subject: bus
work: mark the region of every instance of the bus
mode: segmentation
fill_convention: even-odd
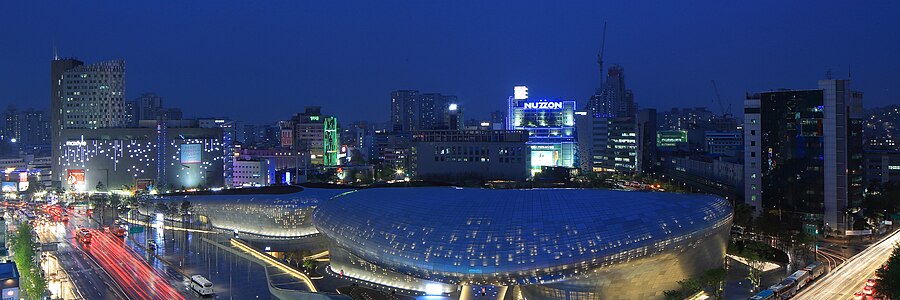
[[[775,299],[775,294],[772,290],[766,289],[753,296],[748,299],[751,300],[771,300]]]
[[[811,280],[810,277],[810,273],[806,270],[799,270],[794,273],[787,278],[787,279],[795,281],[797,285],[797,290],[801,289]]]
[[[803,269],[809,272],[810,280],[815,280],[826,272],[825,265],[820,262],[814,262],[809,265]]]
[[[83,229],[79,229],[76,233],[76,239],[81,242],[87,244],[91,243],[92,237],[91,233],[86,229],[82,228]]]
[[[212,283],[201,275],[192,275],[191,278],[191,289],[195,292],[202,296],[209,296],[213,295]]]

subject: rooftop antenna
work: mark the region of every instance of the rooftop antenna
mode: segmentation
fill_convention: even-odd
[[[826,72],[825,76],[827,80],[831,80],[833,78],[832,74],[832,70],[830,67]]]
[[[848,64],[848,80],[851,79],[852,79],[851,66],[852,65]]]
[[[54,60],[58,60],[58,53],[57,49],[55,45],[55,41],[52,41],[51,43],[53,58]]]
[[[603,84],[604,80],[603,81],[604,74],[603,76],[604,71],[603,66],[603,57],[605,46],[605,40],[607,28],[607,22],[604,22],[604,26],[602,38],[601,43],[601,47],[598,53],[598,62],[600,69],[600,84],[601,82],[600,88],[603,88]]]

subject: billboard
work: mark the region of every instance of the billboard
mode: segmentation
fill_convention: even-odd
[[[282,129],[281,132],[281,143],[282,147],[288,148],[292,146],[293,146],[293,131],[290,129]]]
[[[10,182],[4,181],[0,186],[0,190],[2,190],[2,192],[16,192],[17,190],[17,183],[15,182]]]
[[[81,169],[68,169],[67,172],[66,183],[70,186],[76,186],[76,188],[83,188],[85,184],[85,171]]]
[[[186,164],[201,163],[202,144],[182,144],[181,147],[181,160],[180,160],[182,164]]]
[[[18,191],[23,192],[27,191],[29,187],[29,182],[25,181],[27,182],[19,182],[18,185]]]
[[[137,178],[139,179],[135,179],[135,189],[138,190],[148,190],[152,189],[153,183],[153,179]]]

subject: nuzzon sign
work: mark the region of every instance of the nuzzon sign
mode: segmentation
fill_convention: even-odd
[[[548,101],[546,102],[526,102],[523,104],[523,108],[526,109],[562,109],[563,107],[563,102],[559,101]]]

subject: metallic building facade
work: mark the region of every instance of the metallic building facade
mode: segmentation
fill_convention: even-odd
[[[344,268],[345,275],[401,288],[426,291],[430,282],[442,282],[441,290],[448,291],[447,285],[485,284],[490,285],[520,285],[529,299],[565,299],[578,294],[578,299],[633,299],[662,298],[662,291],[677,288],[677,281],[701,274],[704,270],[722,266],[733,211],[727,201],[713,196],[575,189],[498,190],[449,188],[435,188],[379,188],[349,192],[324,203],[314,212],[313,219],[318,230],[333,241],[332,260],[339,262],[331,268]]]
[[[340,189],[329,189],[299,188],[297,192],[283,194],[219,195],[162,196],[155,198],[153,202],[179,204],[185,201],[189,201],[193,208],[192,214],[212,227],[234,231],[240,233],[247,233],[259,236],[281,238],[294,238],[308,236],[318,233],[311,220],[313,210],[323,201],[348,191]],[[146,209],[142,207],[142,213],[147,213]]]

